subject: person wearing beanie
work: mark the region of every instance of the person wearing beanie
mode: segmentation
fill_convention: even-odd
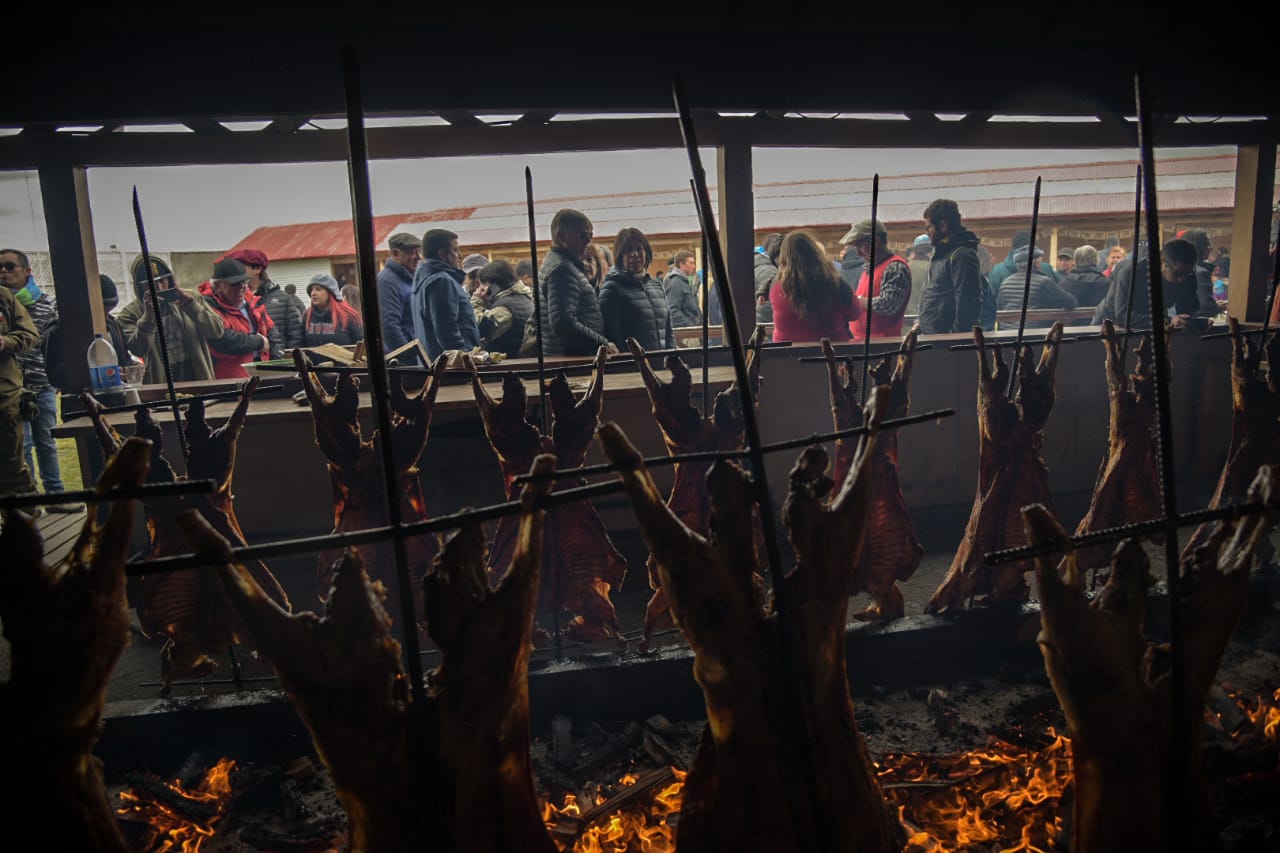
[[[423,260],[418,264],[414,275],[411,307],[415,336],[425,349],[429,358],[434,360],[447,350],[470,351],[480,345],[481,339],[470,297],[462,285],[466,273],[456,265],[460,262],[457,235],[444,229],[433,229],[426,232],[422,240]]]
[[[1076,298],[1064,289],[1054,280],[1041,272],[1043,251],[1037,247],[1034,252],[1034,263],[1031,272],[1027,302],[1028,310],[1061,309],[1075,309],[1078,305]],[[1015,265],[1014,272],[1005,278],[998,291],[997,310],[1021,310],[1023,302],[1023,295],[1027,282],[1029,246],[1023,246],[1012,255]],[[1047,328],[1053,325],[1051,321],[1027,322],[1027,328]]]
[[[179,287],[169,266],[160,258],[150,257],[149,266],[158,296],[168,358],[174,381],[207,381],[216,378],[209,342],[221,338],[226,326],[220,315],[212,310],[196,291]],[[129,352],[145,361],[143,384],[164,384],[166,379],[157,322],[148,288],[147,267],[140,256],[133,264],[131,270],[135,299],[120,311],[118,318]]]
[[[113,280],[107,276],[100,274],[100,285],[105,316],[106,332],[104,336],[112,345],[116,355],[118,364],[123,368],[133,363],[121,326],[112,313],[118,305],[118,290]],[[64,392],[73,392],[78,389],[68,387],[65,375],[65,359],[63,349],[60,321],[56,320],[48,328],[41,345],[44,349],[45,367],[47,375],[51,384]]]
[[[303,322],[304,328],[303,345],[308,347],[332,344],[351,346],[365,339],[361,317],[343,298],[338,282],[329,274],[320,274],[312,277],[307,286],[307,291],[311,303],[304,315]]]
[[[534,311],[532,289],[520,280],[511,264],[502,260],[495,260],[483,267],[478,274],[480,282],[472,297],[483,347],[491,353],[500,352],[510,357],[518,356],[526,326]]]
[[[258,362],[283,357],[283,347],[279,333],[262,303],[247,293],[249,277],[243,263],[233,258],[225,257],[215,263],[211,278],[200,285],[199,289],[207,305],[222,318],[225,326],[222,336],[208,343],[216,378],[244,378],[248,376],[242,365],[250,361]]]
[[[249,275],[247,293],[263,305],[279,333],[284,347],[290,349],[300,345],[302,338],[302,315],[297,305],[281,287],[271,280],[267,272],[270,258],[261,250],[249,248],[232,251],[226,256],[241,261]]]

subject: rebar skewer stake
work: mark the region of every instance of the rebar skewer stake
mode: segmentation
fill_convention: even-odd
[[[1153,386],[1158,428],[1157,443],[1163,516],[1166,520],[1165,546],[1170,642],[1170,700],[1171,723],[1168,766],[1166,771],[1167,791],[1168,836],[1171,851],[1181,850],[1187,813],[1187,757],[1191,741],[1183,706],[1185,699],[1185,667],[1179,575],[1178,532],[1168,367],[1166,338],[1162,332],[1165,315],[1162,272],[1160,267],[1159,224],[1151,112],[1144,72],[1140,67],[1135,76],[1135,97],[1138,119],[1138,139],[1143,173],[1147,228],[1149,303],[1154,329],[1152,336],[1155,380]],[[1133,268],[1135,280],[1137,271],[1135,258]]]
[[[392,414],[377,288],[374,284],[377,272],[371,195],[360,71],[354,48],[347,47],[342,50],[342,60],[347,124],[348,164],[355,240],[362,307],[365,319],[365,335],[373,408],[378,430],[377,446],[381,457],[396,572],[400,596],[403,640],[408,661],[411,691],[416,707],[426,709],[426,695],[420,661],[413,590],[404,538],[400,534],[403,517],[392,439]]]
[[[868,282],[867,303],[865,317],[865,332],[863,350],[862,395],[862,403],[865,408],[868,395],[868,385],[872,324],[874,314],[873,301],[875,294],[875,281],[876,245],[877,241],[876,226],[878,207],[879,177],[878,173],[873,176],[871,210],[871,229],[869,254],[865,267]],[[854,293],[853,298],[856,306],[858,298],[858,282],[853,283]],[[856,235],[853,244],[854,251],[858,252]]]
[[[1136,171],[1136,176],[1133,253],[1130,265],[1130,285],[1127,299],[1125,319],[1121,350],[1122,367],[1127,357],[1127,352],[1137,280],[1137,262],[1139,257],[1143,183],[1143,166],[1139,164]],[[1116,275],[1113,269],[1112,276]]]
[[[546,398],[545,361],[543,334],[541,288],[537,250],[533,189],[531,168],[526,166],[525,175],[526,201],[533,294],[535,318],[539,404],[543,434],[550,435],[549,415]]]
[[[135,225],[140,244],[150,303],[152,307],[156,325],[156,333],[161,355],[161,361],[167,389],[167,394],[183,458],[184,469],[189,463],[190,450],[185,434],[175,387],[161,308],[152,267],[137,187],[133,187],[132,202]],[[176,278],[170,282],[172,287],[177,288]]]
[[[149,483],[112,489],[100,493],[95,489],[89,489],[51,493],[30,493],[0,497],[0,510],[17,509],[26,507],[68,502],[89,502],[127,500],[209,493],[214,491],[216,484],[211,480],[180,480],[175,482]]]
[[[102,415],[141,411],[146,409],[163,408],[170,406],[170,400],[166,398],[134,404],[99,408],[97,412]],[[214,392],[186,395],[179,398],[179,404],[189,404],[196,401],[207,402],[239,398],[243,392],[243,386],[233,391]],[[280,391],[284,389],[284,385],[260,385],[254,393],[259,396],[266,392]],[[63,414],[63,422],[89,416],[88,409],[75,412],[71,412]]]
[[[796,726],[806,746],[800,756],[808,799],[814,811],[809,812],[819,849],[834,849],[827,815],[815,813],[822,799],[814,765],[810,718],[804,691],[803,677],[797,665],[795,632],[787,587],[785,583],[778,537],[755,409],[755,403],[725,261],[717,238],[705,173],[697,146],[696,134],[682,80],[677,74],[673,84],[673,94],[681,132],[695,185],[695,197],[709,248],[723,315],[725,337],[732,350],[737,385],[741,396],[746,450],[750,453],[753,484],[759,509],[779,627],[778,636],[784,675],[795,698]]]
[[[1252,357],[1252,363],[1246,366],[1250,373],[1255,372],[1260,366],[1267,333],[1268,333],[1277,290],[1277,286],[1280,282],[1280,253],[1272,255],[1273,265],[1272,277],[1268,294],[1266,301],[1262,327],[1259,331],[1260,336],[1257,347]],[[1280,369],[1273,365],[1270,369]]]
[[[1035,268],[1035,253],[1038,224],[1038,216],[1041,193],[1041,176],[1037,176],[1034,191],[1030,238],[1027,248],[1027,268],[1023,290],[1019,324],[1014,348],[1013,363],[1010,372],[1008,395],[1010,401],[1014,400],[1019,361],[1023,356],[1023,344],[1028,308],[1030,286],[1033,269]]]
[[[701,272],[702,284],[702,376],[702,406],[704,419],[709,418],[711,413],[711,404],[709,390],[709,340],[710,278],[708,273],[707,262],[709,251],[705,228],[703,228],[701,240],[702,256]],[[696,189],[691,183],[691,187],[694,191],[696,198]]]

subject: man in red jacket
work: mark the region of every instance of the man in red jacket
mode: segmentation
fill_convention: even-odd
[[[225,328],[222,337],[208,342],[214,366],[215,377],[219,379],[248,377],[242,363],[283,357],[283,349],[280,336],[263,303],[257,300],[246,300],[246,293],[249,276],[242,262],[225,256],[215,264],[210,280],[201,284],[199,289],[207,304],[224,320]]]
[[[856,294],[861,311],[866,312],[869,298],[872,311],[872,337],[900,336],[905,312],[912,289],[912,273],[906,260],[888,248],[887,228],[878,219],[875,224],[875,274],[869,279],[865,263],[857,284]],[[872,244],[872,221],[868,219],[857,223],[850,232],[851,242],[861,256],[869,261]],[[850,327],[854,340],[862,340],[866,335],[865,312],[861,319],[851,322]]]

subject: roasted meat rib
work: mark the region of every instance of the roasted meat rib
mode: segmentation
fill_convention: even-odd
[[[376,433],[365,440],[359,420],[359,390],[356,378],[350,373],[339,374],[334,394],[328,393],[300,350],[294,350],[294,360],[313,414],[316,442],[327,460],[334,507],[334,533],[386,526],[390,523],[381,457],[375,443]],[[403,523],[427,520],[428,514],[417,467],[428,439],[433,408],[448,360],[438,358],[421,390],[411,397],[396,378],[389,382],[392,414],[392,442]],[[391,543],[360,546],[362,560],[373,578],[383,581],[389,591],[389,609],[397,625],[403,617],[395,574],[395,559]],[[410,578],[417,591],[440,546],[436,533],[405,539]],[[328,549],[319,554],[318,587],[322,601],[327,597],[336,560],[342,552]],[[415,601],[414,613],[422,613],[421,599]]]
[[[289,615],[276,605],[242,566],[234,564],[228,544],[197,516],[185,516],[184,527],[197,549],[215,558],[232,604],[270,662],[332,776],[349,821],[347,850],[352,852],[421,851],[428,853],[552,853],[555,849],[543,825],[531,767],[527,673],[536,601],[544,515],[532,503],[550,487],[545,483],[525,487],[510,570],[494,590],[487,581],[484,533],[478,524],[465,527],[445,543],[424,581],[427,631],[443,653],[440,666],[433,675],[426,708],[414,708],[380,581],[369,579],[357,550],[348,550],[336,570],[323,617],[310,612]],[[551,471],[554,459],[539,456],[535,471]]]
[[[712,510],[707,538],[689,529],[668,506],[643,465],[641,456],[615,424],[602,425],[599,435],[607,456],[618,465],[642,532],[654,556],[673,617],[695,652],[694,674],[703,690],[709,727],[686,780],[676,843],[681,853],[730,850],[898,852],[903,843],[898,822],[886,804],[856,722],[847,679],[845,625],[852,564],[846,555],[859,553],[863,542],[873,449],[889,389],[880,387],[871,398],[868,421],[871,428],[845,482],[837,487],[826,475],[828,456],[820,446],[806,449],[792,471],[790,492],[782,513],[797,555],[796,568],[785,578],[788,613],[776,613],[755,581],[757,565],[747,530],[754,504],[754,489],[743,469],[726,460],[713,464],[707,478]],[[808,751],[819,783],[818,802],[811,801],[800,751]],[[780,633],[792,639],[788,653],[781,654]],[[806,708],[805,723],[798,723],[798,702]],[[781,632],[781,618],[789,619],[790,632]],[[789,688],[795,672],[800,694]]]
[[[621,638],[622,630],[609,594],[623,583],[627,568],[590,501],[584,500],[548,509],[539,608],[544,613],[555,608],[575,614],[564,628],[565,637],[579,642]],[[564,469],[581,467],[599,420],[603,399],[603,378],[606,350],[599,349],[594,376],[585,394],[576,400],[563,373],[549,382],[548,393],[553,415],[552,436],[545,436],[527,417],[527,394],[522,382],[509,372],[503,376],[503,399],[497,403],[486,390],[470,357],[465,357],[485,432],[499,460],[509,499],[516,499],[515,477],[526,472],[537,454],[555,455],[557,467]],[[512,559],[519,522],[511,516],[499,520],[490,556],[492,578],[503,578]],[[538,627],[535,638],[544,643],[548,632]],[[575,483],[558,479],[557,484],[568,486],[583,483],[580,477]]]
[[[101,732],[107,684],[114,667],[130,641],[125,568],[133,524],[132,500],[112,502],[106,523],[98,527],[94,501],[68,557],[56,567],[45,566],[43,542],[34,524],[20,513],[8,512],[0,538],[4,567],[0,574],[0,616],[11,653],[10,678],[0,685],[0,731],[5,732],[4,761],[8,769],[0,813],[9,832],[18,834],[22,827],[38,835],[40,849],[124,853],[128,848],[121,836],[105,790],[101,762],[92,752]],[[132,438],[110,459],[97,487],[99,493],[116,487],[135,486],[145,481],[150,459],[148,442]]]
[[[232,489],[237,443],[245,425],[249,403],[259,381],[256,376],[246,383],[232,415],[216,430],[209,426],[201,400],[189,404],[184,423],[191,454],[186,461],[187,477],[179,477],[163,454],[163,432],[147,409],[136,412],[136,435],[151,441],[149,482],[172,482],[182,479],[211,480],[216,484],[214,493],[143,500],[149,539],[148,558],[186,553],[186,542],[177,525],[177,517],[187,508],[196,508],[220,534],[239,545],[247,544],[234,513]],[[173,679],[202,678],[217,668],[216,657],[227,652],[237,632],[223,592],[211,572],[197,569],[146,575],[139,579],[135,597],[139,625],[146,636],[160,635],[168,638],[161,654],[166,694]],[[83,398],[105,453],[116,453],[123,438],[102,418],[99,403],[87,394]],[[262,561],[249,563],[256,578],[275,600],[288,608],[288,599],[281,585]]]
[[[654,416],[662,432],[669,455],[674,456],[697,452],[737,450],[743,447],[745,426],[742,416],[742,397],[736,381],[716,396],[711,417],[706,419],[691,403],[692,375],[682,359],[673,354],[666,357],[665,363],[672,381],[663,381],[651,367],[643,349],[633,338],[627,342],[649,395]],[[709,532],[710,501],[706,480],[711,461],[688,460],[674,464],[672,489],[666,504],[690,530],[705,535]],[[654,592],[646,609],[641,647],[647,648],[654,632],[671,620],[657,571],[655,559],[651,555],[646,564],[650,585]],[[747,369],[753,400],[759,401],[761,359],[760,349],[764,339],[763,327],[757,327],[747,352]],[[762,561],[764,552],[763,535],[757,513],[753,518],[753,535],[757,544],[756,553]]]
[[[1105,320],[1101,332],[1106,352],[1106,371],[1110,408],[1108,457],[1101,464],[1089,509],[1076,530],[1076,536],[1129,523],[1156,518],[1162,514],[1154,428],[1155,419],[1153,349],[1149,336],[1143,336],[1135,350],[1136,360],[1133,372],[1126,378],[1123,335],[1117,332],[1112,321]],[[1083,547],[1076,552],[1077,565],[1084,571],[1108,567],[1114,546],[1109,543]],[[1163,541],[1163,536],[1154,536],[1155,541]]]
[[[1059,321],[1048,332],[1038,364],[1033,363],[1031,347],[1025,346],[1015,357],[1019,374],[1015,402],[1007,400],[1009,369],[996,346],[989,362],[983,331],[974,329],[979,367],[978,395],[979,473],[975,500],[963,539],[946,576],[925,607],[926,614],[958,609],[974,596],[985,595],[988,603],[1024,600],[1029,592],[1023,575],[1034,568],[1030,559],[997,566],[987,565],[983,556],[988,552],[1026,545],[1020,513],[1022,507],[1038,503],[1053,509],[1046,464],[1040,454],[1045,428],[1055,400],[1056,367],[1063,327]]]
[[[1042,626],[1038,639],[1050,680],[1064,710],[1071,732],[1075,787],[1071,850],[1093,853],[1173,849],[1169,831],[1169,748],[1173,700],[1168,669],[1168,646],[1147,642],[1142,630],[1150,577],[1147,557],[1136,540],[1127,540],[1115,551],[1107,584],[1091,603],[1083,592],[1084,580],[1066,533],[1046,509],[1034,505],[1024,510],[1028,537],[1033,543],[1058,542],[1067,554],[1061,575],[1049,557],[1035,561]],[[1180,560],[1183,617],[1184,693],[1175,700],[1185,715],[1185,731],[1190,735],[1183,773],[1188,788],[1180,795],[1187,812],[1180,822],[1188,834],[1177,846],[1185,850],[1210,851],[1221,849],[1202,772],[1200,737],[1205,700],[1248,596],[1250,564],[1268,525],[1265,516],[1257,515],[1219,525],[1202,546]],[[1258,471],[1247,497],[1280,510],[1280,469],[1266,467]]]
[[[882,433],[875,444],[871,461],[871,487],[868,528],[870,532],[862,553],[854,557],[855,567],[849,594],[868,593],[874,602],[869,607],[855,614],[855,618],[866,620],[901,618],[905,613],[905,601],[897,583],[908,580],[920,565],[924,550],[916,535],[898,476],[898,439],[896,430],[891,429]],[[824,338],[822,345],[827,362],[834,429],[838,431],[861,426],[862,417],[852,359],[837,361],[832,344]],[[910,403],[909,385],[914,349],[919,333],[918,324],[903,337],[899,356],[891,362],[887,357],[870,370],[875,386],[889,387],[886,420],[908,415]],[[839,484],[851,468],[858,442],[851,437],[837,440],[833,480]]]
[[[1215,508],[1243,501],[1255,472],[1263,465],[1280,465],[1280,333],[1270,333],[1265,341],[1252,342],[1247,336],[1239,334],[1238,322],[1232,317],[1228,322],[1232,334],[1232,426],[1228,453],[1209,507]],[[1183,550],[1184,556],[1207,541],[1217,523],[1208,523],[1198,527]],[[1265,564],[1271,561],[1276,551],[1265,536],[1257,550],[1259,560]],[[1265,352],[1267,365],[1265,377],[1260,375],[1256,365]]]

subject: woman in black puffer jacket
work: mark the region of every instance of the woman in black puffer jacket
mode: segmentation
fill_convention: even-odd
[[[645,350],[675,349],[673,326],[662,283],[648,275],[647,270],[653,255],[650,243],[640,230],[633,228],[624,228],[618,233],[614,246],[615,266],[608,271],[599,293],[600,308],[603,316],[605,336],[621,350],[626,351],[628,338],[634,338]]]

